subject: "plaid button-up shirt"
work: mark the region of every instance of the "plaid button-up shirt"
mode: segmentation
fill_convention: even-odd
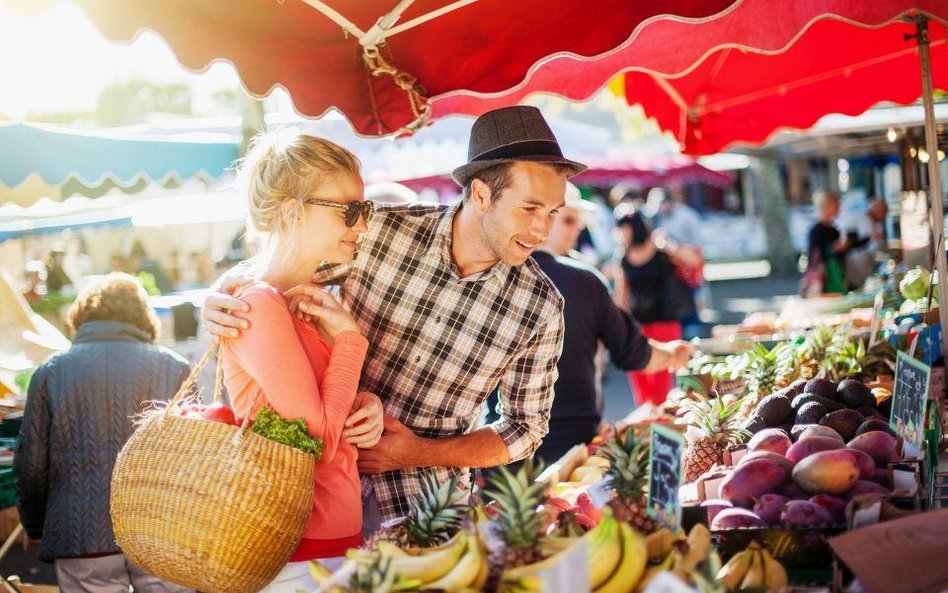
[[[397,419],[422,438],[442,438],[463,435],[478,427],[484,400],[499,386],[501,419],[490,426],[503,439],[512,461],[530,456],[546,433],[564,332],[562,296],[531,258],[522,266],[510,266],[500,262],[484,272],[461,279],[451,256],[452,221],[461,204],[450,205],[379,206],[363,237],[353,262],[322,268],[313,277],[314,283],[341,284],[340,295],[370,343],[360,387],[380,395],[386,414]],[[407,468],[363,477],[363,496],[374,491],[384,520],[406,515],[422,488],[421,469]],[[441,484],[455,474],[460,474],[466,486],[469,472],[461,468],[432,468]]]

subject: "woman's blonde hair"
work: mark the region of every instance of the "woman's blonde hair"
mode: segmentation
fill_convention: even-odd
[[[112,273],[91,282],[82,289],[68,311],[66,317],[66,325],[73,336],[84,323],[92,321],[114,321],[133,325],[147,334],[153,343],[158,337],[160,324],[156,314],[147,301],[148,295],[137,278],[125,273]]]
[[[328,140],[304,134],[290,127],[259,134],[253,138],[247,153],[238,165],[237,176],[239,186],[248,198],[249,228],[266,237],[293,231],[305,199],[312,196],[314,189],[329,178],[340,173],[360,175],[360,162],[352,152]],[[287,202],[292,207],[286,208]]]

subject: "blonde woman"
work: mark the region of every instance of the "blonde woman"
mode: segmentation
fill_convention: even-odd
[[[359,377],[368,345],[350,314],[326,291],[308,289],[311,315],[304,320],[287,309],[295,287],[307,284],[320,262],[343,263],[351,260],[374,206],[363,199],[364,188],[357,158],[347,150],[327,140],[286,130],[257,137],[237,173],[249,201],[249,227],[263,238],[264,249],[252,266],[254,281],[239,292],[250,311],[242,315],[249,326],[237,337],[225,338],[223,360],[226,384],[238,417],[245,414],[259,391],[252,417],[262,406],[268,406],[287,419],[304,418],[311,435],[324,440],[324,453],[314,473],[314,505],[304,536],[290,562],[265,591],[309,590],[314,586],[307,569],[308,560],[319,559],[331,566],[339,563],[347,549],[361,545],[362,505],[357,463],[357,446],[373,446],[381,432],[381,404],[373,394],[358,394]],[[373,406],[361,406],[358,398],[374,398]],[[354,406],[363,410],[350,416]]]

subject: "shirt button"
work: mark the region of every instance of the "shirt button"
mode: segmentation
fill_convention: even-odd
[[[415,361],[415,363],[420,363],[421,358],[420,356],[416,356]]]
[[[440,315],[436,317],[436,322],[439,323],[442,321],[442,317]]]

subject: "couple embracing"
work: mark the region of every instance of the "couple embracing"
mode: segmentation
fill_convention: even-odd
[[[562,297],[529,256],[548,237],[554,217],[564,204],[566,180],[586,167],[565,158],[538,109],[520,106],[490,111],[473,123],[468,162],[452,173],[463,193],[455,205],[376,205],[364,200],[358,160],[350,151],[326,140],[284,131],[258,138],[238,172],[248,197],[251,226],[266,239],[264,253],[224,279],[204,305],[207,329],[224,339],[224,376],[236,410],[246,410],[258,390],[257,406],[268,405],[287,418],[304,418],[311,434],[324,440],[326,449],[314,475],[314,508],[303,538],[290,563],[269,587],[282,590],[306,582],[306,561],[318,558],[331,567],[383,521],[404,516],[423,487],[423,472],[434,472],[439,484],[458,474],[469,488],[467,468],[496,466],[529,457],[546,434],[564,331]],[[496,388],[500,394],[500,419],[480,427],[482,404]],[[339,284],[339,300],[322,288]]]

